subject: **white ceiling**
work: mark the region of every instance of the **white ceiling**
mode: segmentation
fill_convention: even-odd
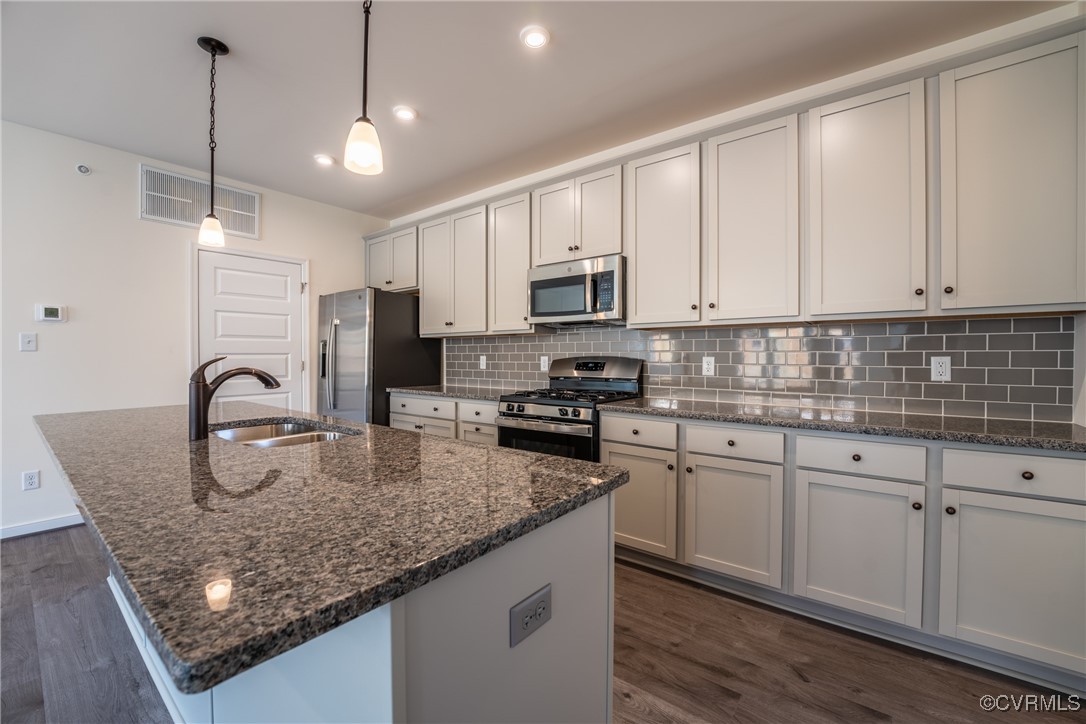
[[[764,98],[835,77],[1050,9],[1056,2],[414,2],[377,0],[372,7],[369,110],[385,147],[385,173],[362,178],[337,167],[317,168],[311,156],[325,152],[339,159],[349,127],[361,108],[361,2],[11,2],[2,3],[2,109],[4,119],[193,168],[206,169],[209,56],[195,45],[198,35],[212,35],[230,45],[231,53],[218,61],[217,171],[227,177],[385,218],[394,218],[479,189]],[[519,45],[518,30],[534,22],[550,28],[552,42],[539,52]],[[416,107],[421,117],[411,126],[395,120],[390,109],[401,102]]]

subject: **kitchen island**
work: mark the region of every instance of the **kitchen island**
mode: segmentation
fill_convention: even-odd
[[[286,720],[560,720],[597,721],[609,718],[612,575],[611,493],[629,478],[620,468],[467,443],[238,402],[214,405],[211,428],[303,420],[347,435],[336,441],[263,449],[216,437],[189,443],[185,406],[38,416],[36,421],[88,525],[104,546],[121,608],[175,719],[199,721]],[[511,646],[511,607],[551,584],[551,618],[516,646]]]

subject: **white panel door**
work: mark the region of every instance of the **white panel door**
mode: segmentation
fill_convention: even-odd
[[[809,212],[810,216],[810,309],[812,314],[869,313],[926,309],[926,239],[924,85],[921,79],[810,110]]]
[[[450,226],[448,218],[444,218],[418,226],[419,244],[421,254],[420,277],[420,335],[443,335],[448,333],[453,321],[452,281],[453,277]]]
[[[578,258],[586,258],[622,252],[622,166],[615,166],[575,179],[575,224],[574,255]]]
[[[915,627],[921,626],[923,577],[924,485],[797,470],[796,480],[794,593],[872,616]]]
[[[488,250],[489,332],[530,332],[533,326],[528,323],[528,297],[527,274],[531,264],[531,252],[530,233],[531,226],[530,195],[526,193],[491,203],[488,208]]]
[[[367,257],[366,264],[367,286],[379,289],[390,290],[394,281],[392,277],[391,268],[392,245],[390,237],[386,235],[367,242]]]
[[[627,270],[627,319],[630,324],[638,325],[699,321],[700,281],[700,158],[699,144],[694,143],[625,164],[626,198],[625,202]]]
[[[783,507],[783,466],[700,455],[688,454],[686,483],[685,562],[780,589],[782,577]]]
[[[1086,302],[1086,111],[1086,44],[1084,32],[940,74],[940,129],[942,214],[940,295],[943,309]]]
[[[487,217],[485,205],[454,215],[450,218],[452,259],[452,323],[448,331],[458,333],[482,333],[486,331],[487,321]]]
[[[390,243],[391,249],[390,277],[392,284],[385,288],[391,291],[398,291],[418,287],[417,250],[417,227],[412,227],[392,234]]]
[[[532,265],[536,266],[563,261],[573,258],[575,238],[574,183],[572,179],[532,191]]]
[[[706,257],[707,286],[703,302],[708,320],[714,321],[774,317],[792,317],[799,314],[799,165],[797,141],[797,116],[791,116],[709,139],[708,143]]]
[[[208,381],[225,370],[237,367],[256,367],[276,377],[282,385],[279,389],[268,390],[252,376],[242,376],[229,380],[220,387],[215,396],[215,401],[246,400],[298,410],[306,408],[303,362],[305,349],[303,326],[306,310],[302,288],[302,267],[300,263],[266,259],[201,249],[198,253],[198,356],[201,363],[221,355],[229,358],[207,369]]]
[[[951,489],[943,491],[939,633],[1086,674],[1086,506]]]
[[[677,493],[677,452],[623,444],[604,442],[600,448],[600,462],[626,468],[630,471],[630,481],[615,492],[615,542],[674,560],[677,554]]]

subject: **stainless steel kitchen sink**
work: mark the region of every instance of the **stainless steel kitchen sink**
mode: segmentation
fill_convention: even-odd
[[[323,429],[315,424],[299,423],[279,423],[236,427],[214,431],[212,433],[222,439],[260,448],[287,446],[337,440],[352,434],[343,432]]]
[[[243,443],[249,446],[261,448],[286,446],[335,440],[349,436],[343,433],[332,431],[315,431],[270,438],[251,440]]]

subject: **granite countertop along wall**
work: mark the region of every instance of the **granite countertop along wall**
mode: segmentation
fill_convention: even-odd
[[[876,412],[850,410],[761,405],[745,403],[704,402],[647,397],[638,399],[600,405],[600,411],[722,422],[941,441],[1027,448],[1080,453],[1086,453],[1086,427],[1069,423],[1042,422]]]
[[[86,521],[104,545],[117,581],[181,692],[197,693],[401,596],[617,488],[629,479],[625,469],[469,443],[301,413],[284,413],[260,404],[233,402],[212,406],[212,429],[232,426],[224,421],[253,420],[262,423],[306,419],[355,435],[333,442],[260,449],[210,436],[206,441],[188,442],[186,405],[39,416],[34,419],[72,490]],[[206,584],[227,577],[233,582],[228,608],[212,612],[205,594]]]
[[[511,391],[490,387],[481,387],[458,385],[432,385],[428,386],[400,387],[389,387],[386,391],[393,394],[398,393],[416,395],[444,397],[457,399],[498,402],[500,395],[509,393]]]

